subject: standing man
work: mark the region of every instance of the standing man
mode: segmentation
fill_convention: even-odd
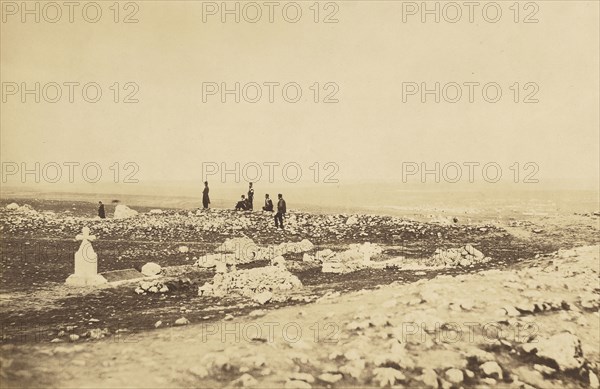
[[[265,194],[265,204],[262,209],[265,211],[268,211],[273,212],[274,208],[273,207],[273,203],[271,199],[269,198],[269,194]]]
[[[101,219],[104,219],[106,217],[105,214],[105,209],[103,203],[100,201],[99,200],[98,215]]]
[[[248,198],[248,208],[249,210],[253,210],[253,203],[254,191],[252,182],[249,183]]]
[[[204,183],[205,186],[203,192],[203,201],[202,199],[204,209],[207,209],[209,204],[210,204],[209,194],[209,190],[208,183],[206,180]]]
[[[284,199],[283,198],[282,194],[278,194],[278,198],[277,211],[276,215],[274,216],[275,224],[275,228],[279,227],[283,230],[283,216],[285,215],[286,211],[286,203]]]

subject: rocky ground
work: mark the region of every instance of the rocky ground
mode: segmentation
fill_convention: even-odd
[[[599,355],[598,217],[592,213],[469,223],[450,217],[432,221],[372,215],[321,215],[291,212],[285,233],[272,229],[270,214],[218,210],[204,211],[136,209],[141,213],[131,218],[98,220],[87,216],[94,204],[43,201],[31,206],[0,210],[2,241],[2,335],[0,379],[8,386],[115,387],[231,386],[284,387],[410,386],[597,387]],[[100,271],[140,267],[154,261],[164,268],[155,284],[131,284],[73,289],[62,284],[72,269],[77,244],[72,238],[86,225],[99,239],[93,244],[99,256]],[[269,256],[261,254],[228,266],[205,266],[228,238],[250,238],[260,254],[285,244],[309,240],[313,246]],[[245,285],[257,278],[262,278],[261,285]],[[263,287],[273,280],[284,287]],[[339,273],[337,264],[352,264]],[[157,293],[147,291],[155,285]]]

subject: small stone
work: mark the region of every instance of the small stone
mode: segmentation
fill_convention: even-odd
[[[318,379],[324,382],[332,384],[337,382],[343,378],[342,374],[337,374],[325,373],[318,376]]]
[[[154,324],[155,329],[156,328],[158,328],[162,326],[163,322],[160,320],[158,321]]]
[[[497,379],[501,379],[503,374],[501,367],[497,364],[499,363],[492,361],[491,361],[483,363],[483,364],[479,366],[485,376],[488,377],[496,377]]]
[[[264,291],[266,292],[259,293],[253,296],[253,300],[257,302],[262,305],[263,305],[270,301],[273,297],[273,293],[272,293],[268,291]]]
[[[145,276],[154,276],[159,274],[162,270],[161,266],[155,263],[151,262],[149,262],[142,266],[141,271]]]
[[[80,336],[76,334],[71,334],[69,337],[71,341],[75,341],[79,340]]]
[[[265,316],[266,315],[266,311],[261,309],[257,309],[259,310],[254,310],[249,313],[249,316],[254,318],[259,317]]]
[[[487,377],[489,378],[482,378],[481,381],[483,383],[493,386],[497,384],[497,381],[495,379],[491,378]]]
[[[458,384],[462,382],[463,382],[464,378],[463,372],[461,370],[454,368],[450,368],[452,369],[447,370],[445,374],[447,380],[452,383],[454,384]]]
[[[190,322],[187,318],[183,317],[181,317],[175,321],[174,325],[178,326],[182,326],[190,324]]]
[[[234,316],[230,314],[227,314],[224,318],[223,320],[226,321],[230,321],[234,319]]]
[[[373,370],[374,378],[375,381],[379,382],[381,387],[388,386],[394,386],[397,381],[401,381],[406,379],[405,375],[400,371],[396,369],[392,368],[382,367],[384,368],[377,368]]]

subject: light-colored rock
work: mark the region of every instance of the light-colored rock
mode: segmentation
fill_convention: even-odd
[[[357,217],[353,215],[353,216],[348,217],[345,223],[346,225],[350,226],[358,224],[358,222],[359,222]]]
[[[13,203],[8,204],[6,207],[6,209],[11,210],[17,210],[19,209],[19,205],[18,204],[13,202]]]
[[[178,319],[174,322],[175,327],[176,326],[182,326],[190,324],[190,322],[187,318],[183,317],[182,317]]]
[[[115,208],[114,214],[114,218],[117,219],[125,219],[133,217],[137,215],[138,215],[138,211],[136,211],[123,204],[118,204]]]
[[[184,245],[178,247],[178,251],[181,253],[188,253],[189,251],[189,247]]]
[[[583,354],[580,340],[573,334],[565,332],[554,335],[546,339],[542,339],[535,343],[531,343],[523,345],[523,350],[536,353],[538,357],[554,361],[561,371],[565,371],[580,368],[584,362]]]
[[[295,380],[304,381],[308,383],[314,383],[315,379],[311,374],[307,373],[292,373],[287,377],[291,380]]]
[[[445,376],[448,381],[454,384],[458,384],[463,382],[464,378],[464,374],[461,370],[454,368],[450,368],[452,369],[448,369],[445,373]]]
[[[322,373],[324,374],[319,375],[318,378],[321,381],[325,382],[329,384],[332,384],[337,382],[343,378],[344,377],[340,374]]]
[[[484,376],[499,379],[501,379],[503,375],[502,370],[498,363],[494,361],[484,362],[480,367],[480,368]]]
[[[285,268],[285,259],[282,255],[275,257],[271,260],[271,265],[274,266],[281,266]]]
[[[374,378],[372,379],[376,382],[378,382],[380,387],[389,386],[394,386],[397,381],[401,381],[406,379],[405,375],[400,371],[394,368],[380,367],[382,368],[377,368],[373,370]]]
[[[161,271],[162,270],[161,266],[155,263],[151,262],[149,262],[142,266],[141,271],[145,276],[153,276],[158,275]]]
[[[425,368],[420,376],[417,377],[417,379],[423,382],[427,387],[432,388],[438,388],[438,378],[436,373],[433,369],[429,368]]]
[[[253,296],[253,300],[257,302],[262,305],[266,304],[268,302],[273,298],[273,294],[272,293],[268,291],[264,291]]]

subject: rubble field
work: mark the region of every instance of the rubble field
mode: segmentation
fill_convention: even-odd
[[[598,345],[598,268],[598,217],[593,213],[565,217],[468,223],[456,218],[431,221],[377,215],[288,213],[285,232],[274,229],[271,213],[221,210],[178,210],[120,206],[118,218],[89,218],[93,204],[73,202],[29,201],[27,205],[4,199],[0,204],[0,232],[2,236],[2,303],[1,380],[23,386],[82,386],[66,365],[99,367],[96,374],[111,368],[115,386],[130,386],[124,367],[134,363],[135,351],[147,346],[166,360],[144,357],[149,366],[156,362],[169,367],[149,376],[135,386],[252,386],[263,387],[403,386],[456,387],[465,386],[532,387],[593,387],[598,374],[598,353],[589,350]],[[164,348],[171,342],[185,339],[186,349],[199,341],[192,330],[215,332],[228,322],[246,326],[270,318],[316,336],[295,341],[251,337],[234,345],[203,338],[203,354],[186,351],[181,363],[169,360],[177,354]],[[79,244],[72,239],[85,225],[91,229],[100,272],[134,268],[150,277],[143,280],[89,288],[69,288],[63,282],[73,270],[73,255]],[[440,336],[459,332],[450,325],[456,317],[527,335],[517,340],[475,331],[471,335],[495,342],[439,340]],[[556,356],[555,345],[572,353],[572,358]],[[401,329],[418,334],[420,340],[402,338]],[[47,374],[57,362],[62,368],[60,375]],[[99,353],[98,361],[87,357]],[[539,332],[531,331],[532,321]]]

